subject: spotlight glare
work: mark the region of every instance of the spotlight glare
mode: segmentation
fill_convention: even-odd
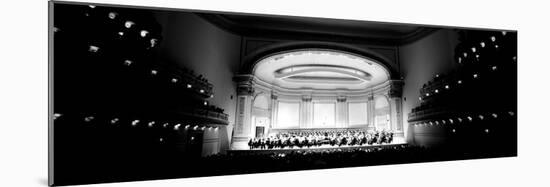
[[[496,37],[495,36],[491,36],[490,38],[492,42],[495,42],[496,41]]]
[[[449,85],[445,85],[445,89],[449,89]]]
[[[177,83],[178,79],[174,78],[172,78],[171,81],[173,83]]]
[[[485,47],[485,43],[483,42],[481,42],[480,45],[483,49]]]
[[[200,93],[204,93],[204,90],[202,89],[201,88]]]
[[[154,75],[156,75],[158,73],[157,70],[151,70],[151,74]]]
[[[460,80],[457,81],[458,84],[462,84],[462,81]]]
[[[187,84],[187,88],[192,88],[192,85],[191,84]]]

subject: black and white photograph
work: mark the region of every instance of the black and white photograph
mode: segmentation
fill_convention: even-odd
[[[26,0],[5,2],[1,12],[0,99],[0,186],[48,187],[54,186],[125,187],[294,187],[332,187],[397,186],[402,187],[549,186],[547,171],[550,166],[548,111],[549,102],[547,50],[550,40],[547,21],[549,7],[541,1],[474,1],[401,0],[389,1],[341,0],[337,1],[297,0],[184,0]]]
[[[49,26],[50,50],[49,184],[54,186],[166,179],[368,166],[517,156],[517,78],[517,31],[497,28],[472,28],[306,17],[124,6],[105,4],[61,2],[49,2],[50,22]]]

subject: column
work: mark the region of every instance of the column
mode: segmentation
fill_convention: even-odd
[[[391,130],[398,132],[402,132],[403,130],[403,125],[402,104],[402,91],[403,81],[401,80],[391,80],[390,83],[390,89],[388,92],[390,108],[390,116]]]
[[[251,75],[239,75],[233,78],[236,83],[237,81],[237,110],[236,121],[232,140],[231,149],[248,149],[247,144],[248,140],[254,136],[251,124],[252,100],[254,92],[253,83],[252,84],[253,76]]]
[[[374,125],[375,119],[374,121],[375,115],[375,109],[374,94],[373,96],[372,94],[368,96],[367,100],[367,119],[368,123],[367,126],[367,130],[374,130]]]
[[[310,128],[314,125],[312,125],[313,121],[313,111],[312,96],[310,95],[305,95],[303,96],[302,97],[300,111],[300,128]]]
[[[271,93],[271,116],[270,125],[270,129],[276,127],[278,115],[278,97],[275,93]]]

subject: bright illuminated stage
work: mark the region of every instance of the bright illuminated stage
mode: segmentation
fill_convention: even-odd
[[[399,147],[407,145],[406,143],[397,143],[393,143],[385,144],[366,145],[356,146],[358,145],[352,146],[347,145],[343,146],[337,146],[323,145],[318,147],[302,148],[295,147],[293,148],[287,148],[265,149],[239,149],[229,150],[226,152],[230,155],[256,154],[266,154],[279,153],[302,152],[320,152],[343,151],[349,151],[358,149],[368,151],[366,150],[384,148]]]

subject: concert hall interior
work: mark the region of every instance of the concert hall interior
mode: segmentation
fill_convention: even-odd
[[[53,169],[51,184],[59,185],[253,173],[465,159],[517,156],[517,32],[508,30],[475,29],[316,18],[140,8],[54,2],[51,6],[53,17],[50,33],[53,39],[51,124]]]

